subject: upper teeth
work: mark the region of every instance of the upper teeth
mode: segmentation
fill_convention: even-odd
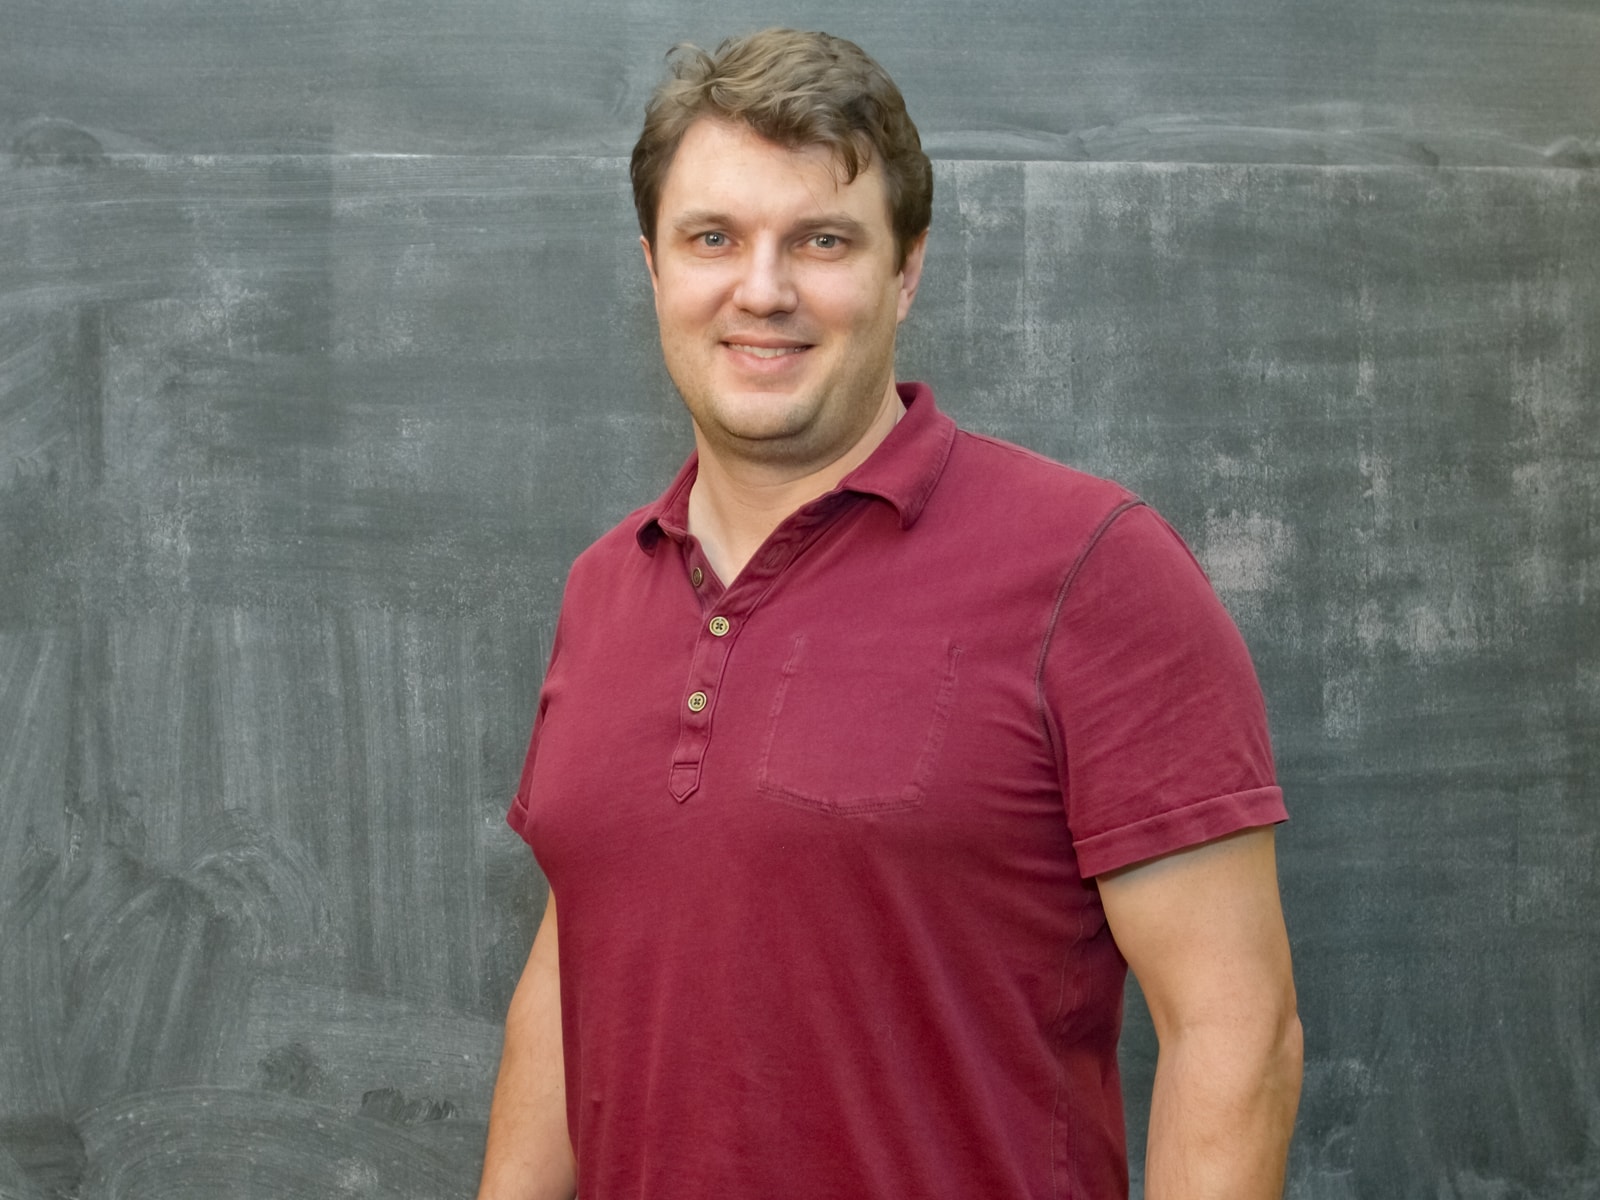
[[[744,352],[760,357],[769,358],[797,352],[804,348],[799,346],[785,347],[766,347],[738,344],[734,344],[736,348]]]

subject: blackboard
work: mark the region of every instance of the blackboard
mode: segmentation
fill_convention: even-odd
[[[542,905],[543,882],[501,816],[517,772],[567,563],[588,541],[662,487],[688,446],[686,423],[661,366],[626,187],[625,157],[666,46],[783,21],[855,37],[900,80],[937,164],[929,273],[901,345],[901,377],[927,379],[957,419],[1135,487],[1190,539],[1255,651],[1293,817],[1278,844],[1307,1040],[1307,1081],[1290,1171],[1291,1197],[1572,1198],[1600,1195],[1600,77],[1600,14],[1583,0],[1448,6],[1386,0],[1287,5],[1252,0],[752,5],[324,0],[198,5],[28,0],[7,6],[0,41],[0,1197],[471,1196],[505,1005]],[[1155,1045],[1133,991],[1125,1053],[1135,1168]]]

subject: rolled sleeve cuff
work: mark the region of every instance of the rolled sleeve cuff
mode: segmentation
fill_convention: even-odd
[[[526,842],[532,843],[528,827],[529,816],[527,801],[520,791],[514,798],[506,814],[506,823]]]
[[[1160,813],[1129,825],[1074,841],[1081,875],[1086,879],[1135,863],[1207,842],[1244,829],[1277,824],[1288,818],[1280,786],[1268,786],[1216,797],[1171,811]]]

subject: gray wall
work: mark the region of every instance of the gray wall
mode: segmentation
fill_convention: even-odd
[[[1292,1174],[1293,1197],[1600,1197],[1600,126],[1600,12],[1590,0],[1429,4],[1416,0],[1114,0],[762,5],[655,2],[11,0],[0,28],[0,1197],[467,1197],[475,1177],[502,1013],[541,905],[542,881],[501,816],[519,764],[566,565],[586,542],[661,486],[687,447],[685,424],[660,366],[622,162],[665,46],[784,20],[858,38],[900,79],[938,163],[931,267],[901,357],[963,421],[1133,485],[1168,515],[1202,555],[1258,657],[1294,818],[1279,840],[1309,1051]],[[1141,1125],[1154,1041],[1135,1004],[1127,1050],[1131,1124]]]

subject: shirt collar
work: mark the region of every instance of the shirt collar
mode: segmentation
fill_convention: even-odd
[[[956,424],[936,406],[932,391],[926,384],[912,382],[897,384],[897,392],[907,411],[867,460],[842,479],[835,491],[875,496],[889,503],[897,511],[902,529],[908,529],[916,522],[939,480],[954,441]],[[663,534],[679,542],[687,536],[689,494],[697,473],[698,457],[692,452],[669,486],[656,501],[638,513],[634,534],[641,548],[651,553]]]

